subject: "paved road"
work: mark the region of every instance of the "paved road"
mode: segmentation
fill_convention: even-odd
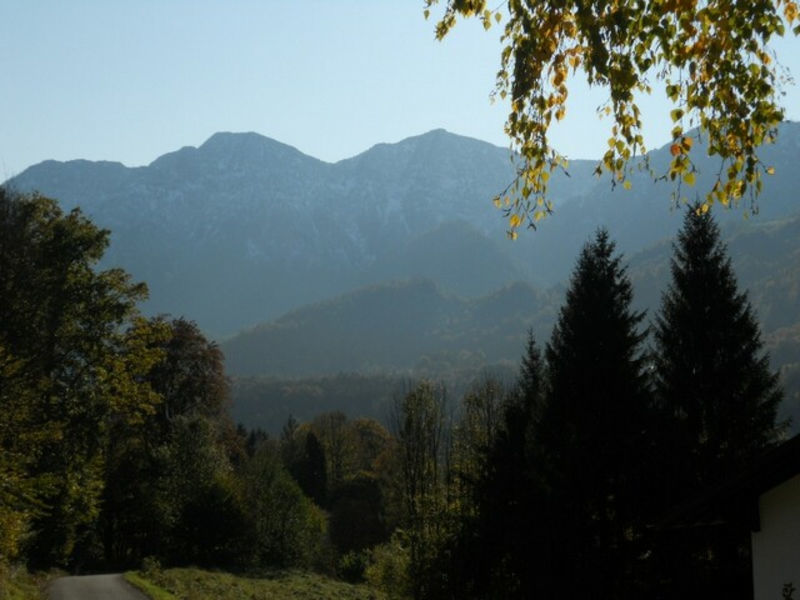
[[[48,600],[147,600],[145,596],[125,581],[121,574],[111,574],[109,575],[74,576],[59,578],[52,582],[48,589]]]

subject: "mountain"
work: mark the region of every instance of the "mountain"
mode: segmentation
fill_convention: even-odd
[[[551,183],[557,214],[543,222],[538,231],[512,244],[504,238],[505,221],[488,200],[512,180],[514,172],[508,150],[438,129],[394,144],[380,144],[355,157],[331,165],[308,156],[291,147],[253,133],[216,133],[198,148],[186,147],[158,158],[146,167],[128,168],[116,162],[48,161],[35,165],[7,183],[24,191],[34,189],[60,200],[65,210],[79,205],[97,224],[112,231],[112,242],[103,266],[121,266],[150,287],[151,298],[144,308],[148,313],[169,313],[193,319],[207,332],[223,337],[306,304],[320,301],[356,288],[397,279],[428,278],[461,295],[477,297],[517,279],[545,287],[566,279],[580,246],[599,224],[612,224],[620,247],[629,254],[675,232],[681,215],[670,213],[669,187],[644,175],[635,177],[632,192],[612,191],[609,179],[593,177],[593,161],[574,161],[567,174],[556,172]],[[779,174],[767,180],[761,202],[766,215],[785,215],[791,192],[800,186],[800,171],[793,168],[800,142],[800,126],[790,122],[783,126],[778,143],[764,152]],[[711,159],[699,159],[700,181],[714,170]],[[656,171],[665,164],[667,149],[650,154]],[[731,218],[741,220],[741,211],[732,211]]]
[[[503,227],[487,198],[511,179],[513,171],[506,150],[438,130],[391,145],[379,145],[356,157],[332,165],[307,156],[293,148],[256,134],[217,133],[198,148],[187,147],[158,158],[146,167],[127,168],[117,163],[78,161],[62,162],[49,161],[33,166],[8,183],[22,191],[35,190],[58,199],[66,210],[79,205],[96,223],[112,231],[112,242],[103,265],[119,265],[150,285],[151,299],[145,307],[151,313],[166,312],[188,316],[214,335],[226,335],[295,307],[383,279],[379,265],[384,263],[394,276],[438,275],[425,256],[423,272],[400,255],[414,238],[439,228],[445,221],[458,221],[461,234],[473,227],[472,237],[500,249]],[[474,273],[477,282],[484,276],[493,288],[498,275],[492,266],[486,274]],[[509,275],[517,278],[527,274],[510,267]],[[474,284],[457,288],[489,291]]]

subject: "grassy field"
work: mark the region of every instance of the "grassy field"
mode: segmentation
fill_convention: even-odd
[[[365,585],[354,585],[331,579],[317,574],[301,572],[279,572],[266,576],[238,576],[226,573],[212,572],[191,568],[127,573],[125,577],[153,600],[261,600],[317,600],[321,598],[336,600],[386,600],[385,595]]]

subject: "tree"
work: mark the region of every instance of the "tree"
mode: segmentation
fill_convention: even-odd
[[[691,464],[688,481],[677,487],[683,491],[712,483],[736,473],[776,440],[781,429],[776,420],[778,407],[782,398],[777,375],[770,370],[768,357],[762,348],[758,321],[745,293],[740,291],[717,226],[710,214],[695,206],[687,211],[675,248],[671,265],[672,281],[663,297],[655,328],[654,375],[659,402],[680,429],[683,456],[682,469]]]
[[[445,418],[445,398],[444,389],[424,380],[396,402],[391,419],[392,430],[396,438],[400,475],[401,496],[404,508],[404,526],[408,533],[411,578],[414,598],[424,598],[429,585],[426,570],[436,552],[444,526],[445,498],[444,481],[446,473],[444,466],[446,443]]]
[[[348,473],[352,471],[351,466],[355,454],[354,442],[347,419],[346,415],[338,410],[321,414],[314,418],[311,427],[314,431],[318,440],[323,444],[324,454],[327,462],[326,469],[330,489],[334,488],[344,481]]]
[[[521,161],[515,182],[494,201],[505,208],[511,235],[526,222],[531,226],[553,209],[546,195],[551,171],[566,165],[566,159],[550,147],[547,136],[552,122],[565,118],[569,75],[580,71],[589,84],[604,87],[610,92],[606,104],[598,109],[601,115],[613,115],[609,148],[597,169],[611,172],[614,181],[626,183],[630,159],[646,152],[636,94],[651,93],[651,80],[664,82],[667,97],[674,106],[670,168],[665,177],[693,186],[695,169],[691,157],[694,138],[707,137],[709,153],[720,157],[722,163],[713,186],[705,195],[706,206],[718,201],[726,206],[739,200],[745,192],[759,193],[762,173],[772,171],[758,159],[757,148],[773,138],[784,113],[778,102],[782,74],[769,49],[770,38],[783,35],[787,26],[800,35],[798,4],[793,0],[767,0],[756,2],[678,0],[605,2],[593,0],[507,0],[507,23],[502,36],[504,42],[494,95],[512,103],[505,129]],[[436,38],[443,39],[456,23],[457,17],[478,17],[489,30],[493,20],[502,21],[502,12],[489,10],[486,0],[446,0],[444,11],[436,26]],[[438,0],[425,0],[425,17]],[[699,126],[697,134],[688,133],[689,128]]]
[[[358,552],[375,546],[386,541],[388,534],[384,514],[384,501],[380,485],[375,475],[368,473],[362,473],[343,483],[338,487],[330,501],[329,527],[331,540],[339,553]]]
[[[229,401],[229,382],[225,374],[223,355],[216,343],[208,341],[194,322],[179,317],[168,322],[159,317],[155,321],[167,323],[170,335],[161,348],[165,354],[164,359],[156,364],[149,374],[151,385],[161,396],[159,423],[164,427],[177,415],[195,415],[209,418],[220,423],[226,418]]]
[[[221,353],[215,344],[206,340],[195,324],[182,318],[170,320],[158,316],[147,323],[151,330],[161,332],[161,336],[150,339],[149,344],[159,357],[141,377],[160,398],[157,409],[143,420],[142,427],[133,427],[123,422],[110,423],[105,465],[104,509],[101,518],[105,559],[110,565],[129,566],[149,554],[167,561],[191,561],[202,564],[233,562],[238,556],[233,539],[241,530],[243,519],[231,474],[230,462],[233,427],[226,410],[228,405],[228,385]]]
[[[2,432],[3,454],[0,464],[14,463],[14,477],[21,486],[14,495],[17,508],[31,517],[29,524],[34,534],[28,541],[29,558],[36,564],[68,563],[80,539],[86,536],[100,509],[106,429],[109,421],[138,422],[152,411],[159,398],[142,378],[158,356],[143,340],[151,335],[135,325],[136,303],[146,296],[146,286],[133,283],[122,269],[99,270],[95,269],[108,244],[108,232],[97,228],[76,209],[65,215],[54,201],[35,194],[25,196],[0,187],[0,361],[0,407],[14,419]],[[17,441],[6,441],[9,434]]]
[[[44,483],[31,476],[32,463],[31,458],[33,450],[45,433],[37,433],[33,425],[35,417],[34,412],[36,397],[24,376],[23,363],[10,357],[0,345],[0,405],[3,415],[0,425],[0,569],[3,563],[17,558],[21,550],[21,543],[27,533],[32,517],[43,508],[37,500],[37,492]]]
[[[688,209],[674,249],[671,284],[662,298],[662,305],[655,324],[655,348],[653,354],[655,389],[660,407],[664,414],[661,471],[664,475],[664,494],[670,504],[675,505],[705,486],[711,485],[737,474],[759,454],[778,440],[782,425],[776,422],[777,410],[782,398],[777,374],[770,371],[768,358],[762,347],[757,319],[745,293],[740,291],[717,226],[709,213],[699,205]],[[702,584],[720,593],[727,588],[734,598],[743,589],[751,589],[750,570],[746,559],[750,532],[717,527],[713,532],[698,531],[683,555],[706,557],[701,561],[680,564],[673,556],[664,561],[677,566],[675,577],[693,589]]]
[[[647,470],[648,433],[651,405],[641,344],[645,334],[640,327],[644,315],[631,309],[632,287],[606,231],[599,230],[594,240],[583,248],[545,354],[548,373],[547,400],[536,428],[535,455],[546,492],[539,524],[541,543],[550,550],[534,583],[544,595],[555,595],[568,580],[575,596],[615,597],[632,584],[630,572],[642,533],[642,511],[648,500],[644,495]]]
[[[296,452],[290,463],[284,463],[288,470],[305,494],[320,507],[327,506],[327,472],[325,450],[314,432],[307,428],[302,428],[301,435],[305,438],[301,448]],[[287,455],[285,448],[283,454]]]
[[[527,598],[534,587],[534,581],[540,574],[529,566],[546,560],[546,549],[540,542],[541,524],[544,489],[540,467],[541,458],[536,454],[536,430],[543,406],[545,382],[544,365],[533,335],[529,330],[515,390],[504,400],[501,423],[488,449],[484,476],[479,479],[475,487],[477,517],[470,529],[474,529],[472,550],[462,578],[474,582],[474,596],[484,598]]]
[[[324,555],[326,534],[324,518],[320,510],[307,498],[283,466],[278,450],[268,442],[260,446],[244,471],[244,493],[246,512],[250,525],[249,546],[256,566],[309,567],[318,563]]]
[[[476,510],[475,493],[479,481],[485,479],[489,453],[501,426],[503,410],[507,395],[506,387],[498,380],[488,375],[472,383],[462,400],[461,414],[453,433],[453,438],[449,469],[451,482],[450,503],[456,505],[452,508],[464,516],[472,516]]]

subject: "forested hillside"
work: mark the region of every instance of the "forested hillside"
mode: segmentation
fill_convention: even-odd
[[[349,403],[341,392],[330,394],[312,378],[340,373],[392,374],[396,377],[428,376],[450,382],[472,378],[488,367],[507,367],[516,362],[530,327],[539,340],[549,336],[563,291],[559,286],[543,292],[521,282],[480,298],[469,299],[449,294],[426,279],[371,287],[319,304],[309,306],[242,333],[222,344],[229,374],[233,375],[237,419],[275,431],[290,414],[305,415],[308,406],[357,414],[371,403],[363,399],[362,385],[354,380]],[[741,288],[746,289],[761,323],[773,367],[780,372],[787,392],[782,413],[800,421],[800,286],[800,213],[792,217],[771,221],[729,222],[723,231]],[[634,289],[633,305],[653,316],[669,279],[671,240],[666,240],[625,259]],[[241,376],[268,376],[261,383],[255,378],[244,383]],[[386,411],[372,407],[367,414],[379,417]],[[374,401],[385,407],[387,398],[379,395]]]
[[[527,328],[536,325],[536,333],[546,333],[553,318],[553,298],[522,282],[505,287],[490,295],[476,299],[466,299],[445,291],[429,280],[416,280],[368,287],[326,302],[294,311],[275,321],[242,333],[223,344],[231,375],[307,375],[343,372],[410,371],[423,369],[444,374],[448,364],[455,368],[471,362],[476,365],[515,359],[523,345]]]

